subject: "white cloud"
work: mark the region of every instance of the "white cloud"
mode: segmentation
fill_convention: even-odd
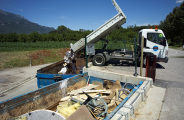
[[[180,3],[184,2],[184,0],[176,0],[176,3]]]
[[[158,25],[158,23],[142,23],[140,24],[136,24],[136,26],[143,26],[154,25]]]
[[[66,16],[60,16],[60,19],[68,19],[70,17]]]

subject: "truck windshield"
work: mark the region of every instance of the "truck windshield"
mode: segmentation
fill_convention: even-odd
[[[162,33],[147,33],[147,39],[152,42],[162,45],[163,45],[163,43],[164,37]]]

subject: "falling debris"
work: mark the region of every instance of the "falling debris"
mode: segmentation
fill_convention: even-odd
[[[76,61],[74,57],[74,55],[72,51],[67,51],[66,54],[66,56],[64,56],[64,61],[63,68],[61,68],[61,70],[57,73],[60,74],[76,74],[77,67],[76,66]]]
[[[67,67],[67,63],[65,63],[64,62],[63,67],[58,73],[59,74],[65,74],[66,73],[68,68]]]
[[[64,56],[64,62],[69,63],[71,63],[74,58],[74,55],[72,51],[67,51],[66,54],[66,56]]]

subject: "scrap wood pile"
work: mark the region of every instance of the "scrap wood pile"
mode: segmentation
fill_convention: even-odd
[[[57,112],[61,113],[67,120],[71,120],[75,119],[76,120],[76,116],[78,116],[81,114],[86,120],[90,115],[92,118],[99,119],[103,119],[117,107],[128,95],[131,91],[133,89],[127,89],[125,84],[122,86],[119,80],[114,82],[107,80],[105,80],[103,86],[99,85],[89,84],[88,86],[72,91],[69,94],[68,92],[68,96],[61,99],[58,106],[57,107]],[[85,110],[86,114],[82,114]],[[81,120],[81,115],[80,118]]]
[[[104,84],[102,85],[103,84],[98,85],[90,84],[85,87],[75,90],[74,90],[69,93],[67,93],[67,96],[61,99],[56,105],[57,107],[53,109],[49,108],[42,110],[38,110],[30,112],[18,117],[19,120],[36,119],[41,118],[42,120],[42,117],[49,119],[68,120],[95,120],[100,120],[105,118],[123,101],[133,89],[135,87],[133,84],[129,83],[124,83],[124,84],[119,81],[117,81],[113,82],[108,80],[104,80]]]

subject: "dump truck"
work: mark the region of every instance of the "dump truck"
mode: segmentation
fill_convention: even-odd
[[[86,56],[87,54],[89,58],[92,58],[93,65],[98,66],[102,66],[109,62],[111,60],[122,60],[131,61],[135,62],[135,60],[139,63],[140,63],[141,53],[141,47],[144,47],[143,48],[143,52],[144,64],[146,64],[146,56],[147,54],[151,54],[156,55],[157,59],[157,62],[168,62],[168,44],[165,36],[162,30],[157,29],[159,28],[153,29],[144,29],[140,30],[138,40],[137,38],[137,43],[138,43],[136,48],[134,48],[134,51],[129,51],[125,49],[121,49],[111,50],[105,49],[107,45],[107,41],[109,41],[105,39],[106,43],[102,49],[95,49],[95,43],[99,41],[100,40],[104,40],[103,38],[109,34],[109,33],[118,28],[125,23],[126,23],[126,17],[125,15],[115,0],[112,0],[113,4],[118,12],[118,14],[113,17],[108,21],[91,33],[84,38],[82,38],[74,44],[70,43],[72,53],[74,53],[74,56],[78,56],[79,53],[83,50],[85,50]],[[144,45],[142,46],[142,36],[144,39]],[[136,53],[134,52],[137,51]]]

